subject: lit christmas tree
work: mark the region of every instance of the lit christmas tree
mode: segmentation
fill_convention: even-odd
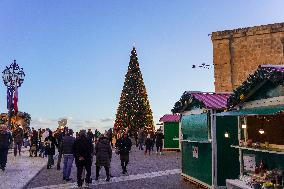
[[[123,88],[120,99],[119,106],[117,110],[116,118],[114,126],[114,131],[124,131],[128,130],[131,133],[138,131],[139,128],[144,128],[147,133],[154,131],[154,126],[152,113],[148,99],[147,93],[139,66],[138,60],[135,47],[134,46],[131,52],[130,60],[127,73],[126,72],[125,80]]]

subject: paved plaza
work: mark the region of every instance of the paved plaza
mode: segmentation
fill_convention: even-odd
[[[119,156],[113,152],[113,156],[111,164],[111,171],[112,177],[110,182],[105,181],[106,177],[104,169],[101,170],[101,175],[98,182],[94,180],[95,176],[95,166],[93,162],[92,173],[93,183],[89,186],[92,188],[102,188],[111,189],[118,188],[116,189],[133,188],[149,188],[153,189],[170,188],[177,189],[182,188],[186,188],[190,189],[194,188],[193,186],[183,180],[180,175],[181,171],[181,152],[165,152],[164,155],[159,155],[153,154],[145,156],[143,152],[144,151],[140,151],[134,146],[130,156],[130,163],[128,167],[128,175],[123,175],[121,170]],[[68,182],[62,180],[62,171],[58,171],[53,167],[52,169],[48,170],[44,167],[37,176],[32,179],[24,188],[50,189],[76,188],[76,168],[74,163],[73,165],[71,176],[72,180]]]

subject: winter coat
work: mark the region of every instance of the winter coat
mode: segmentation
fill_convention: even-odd
[[[48,138],[47,136],[45,140],[46,154],[49,155],[55,155],[55,147],[58,146],[58,145],[55,138],[52,136],[48,136]]]
[[[145,136],[144,131],[139,131],[138,135],[138,139],[139,143],[144,143]]]
[[[78,137],[80,138],[76,139],[72,147],[73,154],[75,158],[75,162],[77,165],[79,161],[79,157],[83,157],[86,161],[90,161],[92,160],[92,156],[94,151],[94,147],[91,141],[86,137]]]
[[[151,138],[146,138],[145,143],[145,145],[147,149],[151,148],[152,144],[152,142]]]
[[[72,149],[74,143],[76,139],[72,136],[65,136],[62,141],[61,146],[62,154],[73,154]]]
[[[109,167],[110,166],[110,162],[112,157],[112,151],[109,140],[105,137],[101,137],[95,146],[96,164],[98,166],[105,166]]]
[[[163,146],[163,142],[164,136],[162,132],[158,132],[156,135],[156,146]]]
[[[31,145],[35,145],[38,146],[38,137],[36,134],[34,137],[34,134],[31,138]]]
[[[129,153],[131,149],[132,143],[129,137],[123,138],[124,137],[120,138],[117,142],[117,146],[119,150],[119,154],[121,155],[125,155],[129,154]]]
[[[20,128],[16,129],[13,133],[13,138],[15,143],[22,143],[23,142],[24,134],[22,129]]]
[[[12,142],[12,136],[10,132],[8,131],[6,131],[0,130],[0,149],[5,149],[9,148],[9,147]]]

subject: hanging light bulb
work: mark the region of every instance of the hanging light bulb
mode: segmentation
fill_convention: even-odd
[[[229,133],[226,131],[224,135],[225,138],[229,138]]]
[[[263,129],[259,129],[259,132],[261,135],[265,133]]]

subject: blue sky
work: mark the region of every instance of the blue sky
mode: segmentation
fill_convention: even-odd
[[[24,69],[26,73],[25,81],[19,91],[19,109],[31,114],[33,120],[32,124],[38,127],[56,127],[57,120],[62,117],[67,117],[71,126],[79,128],[86,127],[98,127],[102,130],[112,126],[129,61],[129,55],[134,43],[136,47],[141,68],[156,123],[164,113],[169,113],[174,104],[185,90],[191,90],[214,91],[214,85],[213,70],[191,69],[192,64],[212,63],[212,43],[208,34],[214,31],[280,22],[284,21],[283,7],[284,1],[278,0],[201,1],[181,0],[173,1],[165,0],[141,1],[125,0],[119,1],[93,0],[75,1],[51,0],[47,1],[39,0],[14,1],[8,0],[0,0],[0,70],[2,70],[15,59]],[[6,90],[3,83],[0,86],[0,112],[6,112]]]

